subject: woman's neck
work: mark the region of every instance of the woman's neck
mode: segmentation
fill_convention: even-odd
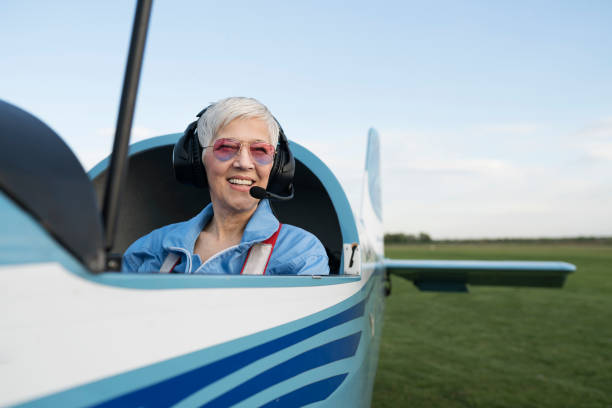
[[[213,204],[214,209],[214,213],[212,218],[200,233],[194,246],[194,253],[198,255],[203,263],[205,262],[217,253],[240,243],[247,224],[257,207],[245,212],[238,212],[228,211]]]
[[[248,222],[254,213],[257,207],[255,207],[249,211],[238,212],[230,211],[222,207],[213,205],[214,211],[212,219],[204,229],[207,232],[219,242],[241,240],[245,228]]]

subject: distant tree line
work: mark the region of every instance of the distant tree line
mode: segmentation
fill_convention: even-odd
[[[519,244],[546,244],[569,243],[575,243],[612,245],[612,236],[606,237],[583,236],[559,238],[494,238],[472,239],[448,239],[436,240],[432,239],[430,235],[424,232],[416,234],[390,233],[384,235],[384,240],[385,244],[406,244],[435,243],[439,244],[450,243],[480,244],[491,243],[510,244],[514,243]]]
[[[432,242],[430,235],[424,232],[421,232],[417,235],[412,234],[396,233],[384,234],[384,244],[397,244],[420,243],[425,243]]]

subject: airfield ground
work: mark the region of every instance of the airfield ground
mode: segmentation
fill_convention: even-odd
[[[393,293],[387,300],[380,357],[372,404],[375,407],[612,407],[612,245],[590,244],[432,244],[416,244],[399,246],[387,246],[386,255],[392,258],[437,259],[557,260],[576,264],[578,271],[570,275],[563,289],[470,287],[470,294],[456,294],[419,292],[410,282],[397,277],[393,278]]]

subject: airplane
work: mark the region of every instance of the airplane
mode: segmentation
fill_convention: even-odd
[[[207,190],[182,185],[175,180],[172,168],[172,150],[181,133],[160,136],[128,145],[151,1],[138,1],[113,153],[87,173],[61,138],[43,122],[16,106],[0,100],[0,280],[0,333],[0,380],[3,385],[0,405],[24,407],[113,407],[117,406],[284,407],[288,406],[365,407],[370,405],[381,337],[385,297],[391,294],[390,273],[413,281],[421,290],[466,291],[468,285],[561,287],[575,266],[562,262],[392,260],[384,258],[379,136],[373,128],[369,130],[360,214],[355,215],[340,183],[323,161],[301,144],[289,141],[296,163],[294,180],[295,196],[292,200],[272,202],[279,220],[314,232],[329,252],[330,276],[278,276],[153,274],[120,274],[121,254],[134,239],[162,225],[189,218],[210,201]]]

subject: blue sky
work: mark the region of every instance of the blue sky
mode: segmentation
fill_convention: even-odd
[[[200,109],[212,101],[231,95],[254,96],[267,105],[281,122],[289,137],[317,153],[338,176],[356,210],[359,206],[367,129],[373,125],[381,134],[383,205],[386,231],[414,233],[425,230],[436,238],[467,237],[612,235],[612,6],[609,1],[529,1],[499,2],[472,1],[390,2],[240,2],[158,1],[154,3],[132,140],[182,131]],[[6,1],[2,6],[0,77],[0,97],[31,112],[53,127],[69,144],[88,169],[110,152],[135,3],[126,1],[82,2]]]

